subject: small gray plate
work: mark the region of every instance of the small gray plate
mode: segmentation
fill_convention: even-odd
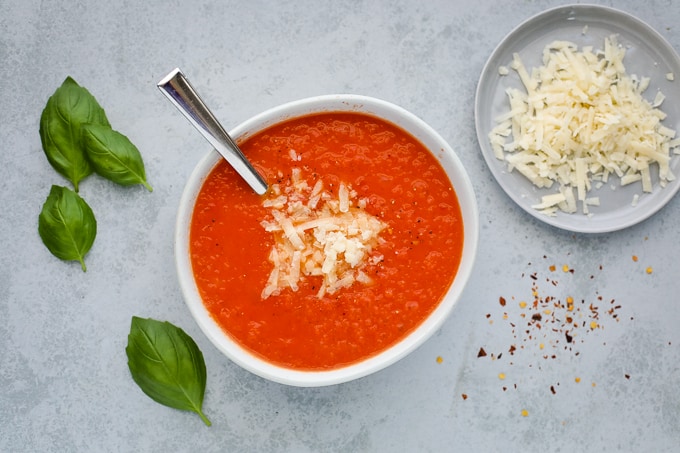
[[[553,226],[574,232],[599,233],[619,230],[645,220],[664,206],[680,188],[680,155],[672,156],[670,169],[679,178],[662,188],[658,183],[656,165],[652,166],[653,192],[643,194],[640,182],[621,187],[615,176],[599,189],[592,188],[588,197],[600,197],[600,206],[588,207],[592,215],[583,215],[580,210],[570,215],[559,211],[555,217],[547,216],[530,207],[539,203],[542,196],[556,192],[556,184],[550,189],[539,189],[517,171],[507,172],[507,162],[496,160],[487,135],[496,124],[495,118],[509,110],[509,104],[505,90],[511,86],[525,91],[514,69],[504,76],[499,75],[499,66],[509,67],[514,52],[518,53],[527,69],[541,66],[542,51],[546,45],[556,40],[572,41],[580,47],[589,45],[602,50],[606,36],[616,35],[618,43],[626,48],[624,63],[627,74],[650,78],[650,86],[642,95],[651,103],[659,89],[667,98],[659,108],[667,114],[664,125],[680,133],[680,58],[670,44],[652,28],[629,14],[606,7],[582,4],[563,6],[545,11],[525,21],[508,34],[493,52],[484,67],[477,88],[475,104],[475,119],[478,140],[484,157],[494,177],[510,198],[531,215]],[[635,194],[640,194],[637,206],[631,205]],[[667,73],[674,73],[675,81],[666,80]]]

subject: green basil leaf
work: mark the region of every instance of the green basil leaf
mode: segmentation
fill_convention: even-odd
[[[212,424],[202,412],[202,406],[206,382],[206,369],[202,353],[192,338],[181,329],[168,322],[163,322],[152,319],[144,319],[133,316],[126,351],[130,371],[133,379],[145,394],[160,404],[182,410],[192,411],[198,414],[207,426]]]
[[[58,172],[72,182],[74,189],[78,192],[78,183],[84,178],[92,173],[92,168],[85,155],[85,151],[81,138],[81,126],[86,123],[95,124],[110,125],[105,112],[94,97],[87,89],[78,85],[71,77],[67,77],[63,83],[48,100],[40,118],[40,135],[43,148],[49,162]]]
[[[97,224],[92,210],[86,202],[76,193],[69,188],[53,185],[39,216],[38,229],[42,241],[52,254],[63,260],[75,260],[81,263],[82,270],[86,271],[84,257],[90,249],[96,237]]]
[[[149,190],[153,190],[146,180],[144,164],[140,153],[136,146],[124,135],[105,125],[89,124],[83,126],[82,131],[87,156],[94,170],[100,175],[118,184],[125,185],[143,184]]]

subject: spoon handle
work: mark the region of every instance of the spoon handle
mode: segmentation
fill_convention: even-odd
[[[262,195],[266,192],[268,187],[266,182],[260,174],[253,167],[233,140],[218,121],[178,67],[157,83],[159,88],[190,122],[224,158],[249,185],[257,194]]]

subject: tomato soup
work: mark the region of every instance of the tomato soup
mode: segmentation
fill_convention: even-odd
[[[225,332],[243,347],[272,364],[298,370],[329,370],[347,366],[382,352],[415,330],[439,304],[452,282],[460,263],[463,246],[463,222],[457,196],[444,170],[431,152],[405,131],[385,121],[364,114],[341,112],[309,115],[277,124],[239,143],[244,153],[270,184],[270,193],[258,197],[224,160],[211,171],[198,194],[191,222],[190,253],[195,280],[205,307]],[[314,266],[300,264],[300,253],[296,254],[294,282],[273,291],[265,291],[275,275],[272,257],[286,225],[277,234],[275,218],[283,212],[282,203],[294,204],[285,188],[301,187],[307,191],[298,206],[309,212],[316,189],[322,186],[326,203],[340,215],[372,221],[374,237],[358,232],[359,240],[373,241],[351,246],[349,237],[342,236],[344,248],[329,252],[351,263],[343,266],[353,277],[335,289],[326,277],[308,270]],[[324,267],[331,261],[327,255],[320,257]],[[350,248],[356,251],[354,261],[349,260]],[[337,234],[335,223],[326,234]],[[309,242],[321,241],[316,233]]]

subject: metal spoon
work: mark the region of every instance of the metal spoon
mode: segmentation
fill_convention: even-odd
[[[180,111],[250,186],[257,194],[262,195],[268,190],[268,184],[247,159],[238,146],[221,125],[203,101],[180,69],[176,68],[157,84],[159,88]]]

